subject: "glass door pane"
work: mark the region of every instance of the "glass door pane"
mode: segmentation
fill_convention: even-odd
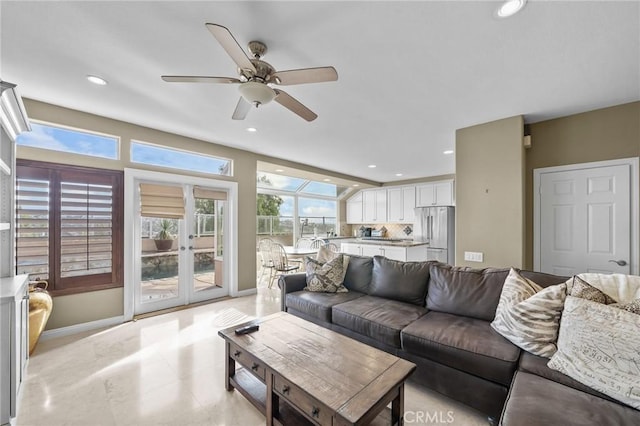
[[[193,259],[193,274],[190,300],[199,301],[219,297],[226,294],[226,288],[224,284],[223,264],[224,254],[223,246],[224,236],[224,219],[223,212],[227,201],[220,199],[197,197],[194,200],[194,212],[190,242]],[[219,198],[226,197],[225,193],[219,192]],[[219,191],[209,191],[214,194]]]
[[[179,275],[180,256],[179,251],[179,220],[150,217],[141,217],[140,245],[141,249],[140,297],[139,304],[148,304],[180,298]],[[163,309],[165,306],[158,306],[157,309]]]

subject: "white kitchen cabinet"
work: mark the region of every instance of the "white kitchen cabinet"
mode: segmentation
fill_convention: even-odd
[[[426,260],[427,254],[426,249],[427,245],[407,246],[409,247],[380,244],[369,244],[347,243],[342,243],[341,248],[341,253],[372,257],[377,255],[386,257],[390,259],[402,261],[422,261]]]
[[[387,189],[376,189],[374,190],[368,190],[362,191],[363,195],[363,219],[365,223],[385,223],[387,220]]]
[[[359,244],[349,243],[342,243],[341,246],[341,250],[340,248],[341,253],[355,255],[361,255],[361,247]]]
[[[346,219],[347,223],[352,224],[364,223],[363,218],[363,195],[362,191],[360,191],[346,201]]]
[[[25,370],[28,358],[28,307],[28,275],[0,278],[0,322],[2,326],[0,330],[0,425],[9,424],[12,418],[16,417],[19,391],[25,374]]]
[[[389,188],[387,191],[387,221],[390,223],[413,223],[415,216],[414,209],[416,206],[416,193],[415,186],[410,186],[404,187]]]
[[[416,186],[416,207],[442,206],[449,206],[454,205],[454,184],[453,180],[448,180],[444,181],[440,181],[427,183]]]

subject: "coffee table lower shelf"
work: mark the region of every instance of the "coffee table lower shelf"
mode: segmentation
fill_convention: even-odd
[[[233,387],[237,390],[262,413],[266,416],[266,403],[267,391],[266,384],[245,368],[237,367],[234,375],[229,380]],[[274,419],[275,424],[282,425],[308,425],[313,426],[315,423],[309,420],[297,410],[281,398],[280,399],[278,417]],[[383,425],[389,425],[391,418],[391,409],[386,407],[370,425],[374,426]]]

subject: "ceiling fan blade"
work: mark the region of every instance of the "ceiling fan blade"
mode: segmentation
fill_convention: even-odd
[[[249,70],[256,74],[256,68],[228,29],[225,27],[217,24],[207,23],[206,27],[213,35],[241,70]]]
[[[276,96],[274,100],[301,117],[309,122],[314,120],[317,118],[317,114],[316,114],[287,93],[283,91],[278,89],[274,89]]]
[[[176,82],[199,83],[218,83],[223,84],[240,83],[242,82],[238,79],[230,77],[196,76],[161,76],[162,80],[169,82]]]
[[[334,67],[328,66],[330,67],[324,67],[300,69],[281,71],[276,72],[274,76],[276,84],[283,85],[292,85],[308,83],[314,83],[332,81],[336,81],[338,78],[338,74]]]
[[[232,116],[233,121],[234,120],[244,120],[246,117],[252,105],[248,102],[241,96],[239,100]]]

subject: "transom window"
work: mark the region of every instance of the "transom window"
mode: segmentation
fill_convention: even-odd
[[[228,176],[232,176],[232,160],[211,156],[193,152],[164,147],[144,142],[136,141],[131,141],[131,162],[182,170],[187,170],[210,174]]]
[[[31,122],[32,131],[20,133],[16,140],[16,145],[33,147],[57,151],[117,160],[119,157],[119,143],[120,141],[118,137],[92,132],[85,130],[75,129],[43,123]]]

